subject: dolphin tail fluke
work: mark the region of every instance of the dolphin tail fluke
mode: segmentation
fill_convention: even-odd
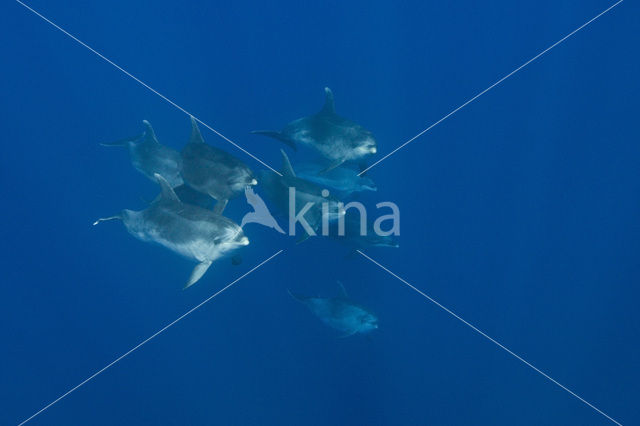
[[[109,147],[127,147],[130,143],[134,143],[138,141],[142,138],[143,138],[145,134],[144,133],[136,136],[122,139],[112,142],[103,143],[105,142],[98,143],[102,146]]]
[[[331,164],[318,172],[318,175],[321,175],[330,171],[338,167],[344,163],[344,160],[341,159]]]
[[[93,226],[95,226],[102,222],[106,221],[115,220],[122,220],[122,219],[121,215],[115,215],[113,216],[102,218],[97,219],[94,223],[93,221]]]
[[[216,214],[222,215],[223,212],[228,202],[228,199],[220,199],[219,201],[218,199],[213,209],[213,212]]]
[[[252,131],[251,134],[257,134],[267,136],[278,140],[284,143],[290,147],[295,151],[297,151],[297,147],[294,141],[288,138],[280,132],[276,131],[258,130],[260,131]]]
[[[289,289],[287,289],[287,291],[291,297],[301,302],[304,302],[305,298],[304,296],[297,294],[293,292]]]
[[[184,287],[183,290],[188,288],[197,282],[206,272],[211,265],[212,261],[205,261],[198,264],[193,270],[188,282]]]

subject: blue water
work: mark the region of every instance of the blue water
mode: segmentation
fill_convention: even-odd
[[[284,252],[215,299],[35,418],[34,425],[476,425],[601,425],[612,423],[359,255],[349,256],[332,241],[315,237],[301,244],[257,225],[245,231],[253,243],[242,252],[242,265],[219,260],[198,284],[186,291],[180,290],[194,264],[159,247],[136,241],[116,221],[92,228],[91,221],[126,208],[140,209],[158,188],[131,167],[125,153],[97,144],[137,134],[148,118],[161,141],[179,150],[189,137],[188,117],[19,5],[8,0],[0,8],[1,56],[0,111],[2,130],[1,180],[0,425],[20,422],[281,248]],[[640,190],[638,6],[627,1],[370,171],[379,188],[367,201],[395,201],[401,208],[400,248],[370,248],[367,254],[460,315],[623,424],[640,424],[639,314]],[[32,0],[30,5],[265,161],[279,169],[279,142],[248,134],[253,129],[276,128],[322,107],[324,85],[333,88],[338,112],[375,132],[381,157],[612,4],[606,1],[464,2],[284,2],[66,1]],[[334,296],[339,278],[353,299],[377,313],[381,328],[372,334],[341,339],[286,293],[287,287],[306,294]],[[239,156],[256,171],[264,167],[203,127],[206,142]],[[249,207],[240,198],[229,203],[228,214],[238,222]]]

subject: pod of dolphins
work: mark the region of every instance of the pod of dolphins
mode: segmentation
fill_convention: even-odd
[[[160,143],[150,123],[144,119],[144,132],[138,136],[103,145],[125,147],[134,168],[159,185],[160,193],[145,209],[138,211],[126,209],[117,214],[96,220],[93,225],[110,220],[120,220],[131,235],[140,240],[159,244],[197,263],[184,287],[187,288],[199,281],[216,259],[231,255],[234,264],[240,263],[240,257],[232,254],[242,247],[249,245],[249,239],[242,229],[258,211],[268,211],[265,204],[252,188],[259,184],[276,207],[284,214],[289,214],[289,188],[295,188],[296,213],[309,203],[314,203],[305,215],[309,227],[317,234],[322,221],[322,204],[328,205],[328,220],[333,221],[340,217],[339,202],[358,192],[377,190],[374,182],[366,176],[359,176],[354,164],[364,170],[367,157],[377,152],[377,143],[371,132],[358,124],[336,114],[333,93],[325,87],[325,104],[318,113],[292,121],[280,131],[257,131],[251,132],[278,139],[296,151],[299,146],[312,149],[320,158],[318,164],[302,164],[295,172],[286,153],[282,150],[282,176],[267,170],[255,174],[244,162],[225,151],[205,143],[195,118],[191,116],[191,135],[188,142],[180,152]],[[289,292],[327,325],[342,332],[344,336],[368,332],[378,327],[378,320],[374,314],[350,300],[340,282],[340,296],[331,298],[308,297]],[[360,236],[360,223],[346,216],[344,236],[330,235],[354,250],[374,245],[398,247],[392,237],[377,236],[373,231]],[[256,212],[246,214],[241,226],[223,215],[227,202],[243,193]],[[269,220],[260,223],[284,233],[275,220],[267,214]],[[305,227],[305,235],[300,242],[313,233]],[[332,189],[333,195],[327,195],[327,189]]]

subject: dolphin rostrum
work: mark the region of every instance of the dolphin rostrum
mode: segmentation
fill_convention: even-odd
[[[182,176],[185,182],[194,189],[218,200],[213,210],[218,214],[222,213],[229,199],[241,194],[246,186],[258,184],[251,169],[240,160],[228,153],[205,143],[198,128],[195,118],[191,117],[192,130],[189,142],[182,150]]]
[[[204,208],[182,203],[166,180],[159,174],[154,175],[161,188],[161,194],[144,210],[140,211],[124,210],[117,215],[97,220],[94,225],[107,220],[118,219],[122,221],[129,233],[140,240],[157,243],[183,256],[198,262],[184,288],[191,286],[200,279],[215,260],[242,246],[248,245],[249,241],[239,226],[231,220]]]
[[[286,125],[282,131],[255,131],[251,133],[264,135],[280,140],[296,150],[298,144],[310,146],[319,152],[324,158],[328,159],[330,164],[325,170],[330,170],[340,165],[346,161],[355,161],[360,160],[369,155],[377,153],[377,143],[371,132],[358,124],[336,114],[335,110],[333,92],[325,86],[325,106],[316,114],[298,119]]]
[[[308,307],[310,311],[327,325],[344,333],[343,337],[347,337],[359,333],[366,333],[374,330],[378,328],[378,318],[369,310],[351,301],[346,292],[343,285],[338,281],[341,292],[340,296],[331,298],[311,297],[304,296],[293,293],[289,290],[291,296]]]

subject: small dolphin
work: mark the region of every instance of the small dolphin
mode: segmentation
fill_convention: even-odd
[[[122,220],[129,233],[143,241],[155,242],[185,257],[198,261],[199,263],[194,269],[187,283],[184,288],[191,286],[201,278],[210,266],[213,261],[238,248],[249,244],[249,240],[238,225],[230,220],[209,210],[181,202],[167,181],[159,174],[154,175],[161,188],[161,194],[144,210],[140,211],[124,210],[117,215],[96,220],[94,226],[103,221],[117,219]]]
[[[133,167],[139,171],[150,179],[155,181],[154,175],[157,173],[164,177],[173,188],[183,184],[183,180],[181,176],[181,170],[182,160],[179,152],[159,143],[155,135],[153,128],[147,120],[143,120],[143,124],[146,128],[141,135],[111,143],[103,143],[102,146],[114,146],[127,147]]]
[[[194,189],[218,200],[213,210],[218,214],[222,213],[229,199],[234,197],[243,192],[245,187],[249,185],[256,185],[257,181],[250,168],[237,158],[226,152],[205,143],[198,128],[195,118],[191,116],[192,132],[188,143],[181,152],[182,160],[182,177],[186,183]]]
[[[359,176],[355,170],[345,167],[340,167],[323,173],[322,168],[309,164],[297,166],[297,176],[306,179],[324,187],[335,191],[341,197],[347,197],[353,193],[365,191],[377,191],[377,188],[373,180],[366,176]]]
[[[356,123],[342,117],[336,114],[333,94],[329,88],[325,86],[325,104],[321,111],[314,115],[298,119],[290,123],[281,131],[255,131],[251,133],[264,135],[280,140],[293,148],[298,149],[296,144],[307,145],[318,151],[325,158],[331,162],[325,171],[333,169],[346,161],[360,160],[368,155],[377,153],[377,143],[372,133]]]
[[[340,296],[332,298],[308,297],[295,294],[289,290],[289,294],[294,298],[307,306],[311,312],[324,322],[327,325],[344,333],[343,337],[347,337],[359,333],[367,333],[378,328],[378,318],[370,311],[365,308],[354,303],[350,300],[342,284],[338,281],[341,292]]]
[[[370,222],[365,223],[366,234],[362,234],[360,219],[358,214],[350,214],[347,211],[344,224],[344,234],[340,236],[338,226],[334,226],[329,235],[330,238],[334,239],[348,247],[354,252],[359,249],[366,249],[370,247],[388,247],[399,248],[398,238],[393,235],[380,235],[375,232],[374,228]]]
[[[114,146],[127,147],[130,155],[133,167],[155,182],[155,174],[157,173],[164,177],[173,188],[181,201],[209,209],[214,202],[208,195],[200,193],[185,185],[181,176],[182,160],[179,152],[159,143],[152,127],[147,120],[142,120],[146,130],[141,135],[111,143],[102,143],[103,146]]]
[[[326,202],[327,208],[328,220],[333,221],[337,220],[345,212],[341,212],[338,199],[331,195],[322,187],[310,181],[297,177],[285,152],[280,149],[283,161],[282,177],[270,172],[261,173],[262,186],[270,199],[276,206],[282,214],[289,215],[289,204],[290,188],[295,189],[295,210],[298,215],[310,202],[311,205],[304,215],[305,220],[313,231],[317,233],[322,223],[322,204]],[[310,235],[305,228],[308,237]],[[300,241],[307,238],[303,237]]]

